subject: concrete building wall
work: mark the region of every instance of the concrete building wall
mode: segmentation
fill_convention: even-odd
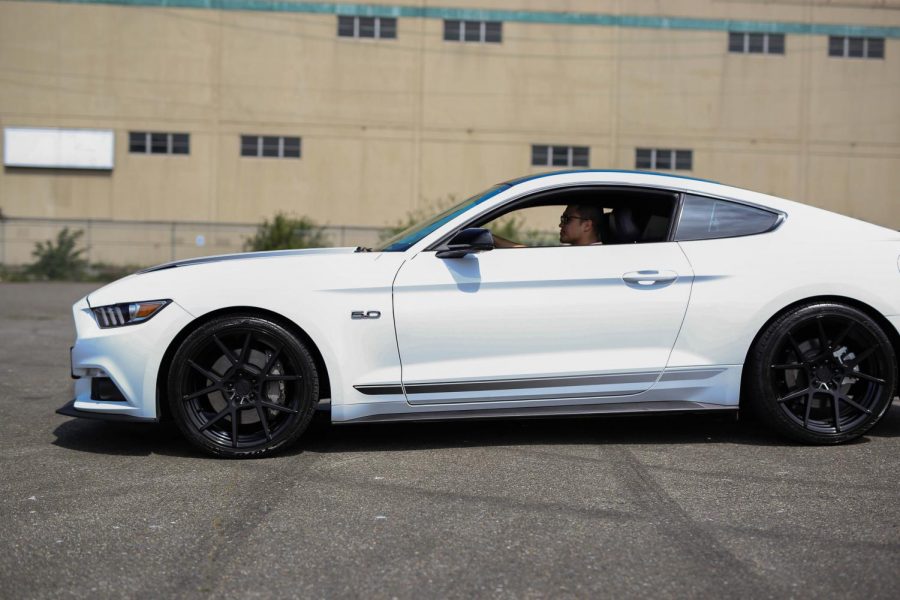
[[[280,210],[307,215],[325,225],[382,226],[398,221],[410,210],[453,196],[462,197],[507,178],[548,169],[531,165],[531,144],[589,146],[591,168],[634,168],[637,147],[692,149],[694,168],[683,173],[791,198],[900,229],[900,0],[817,0],[724,2],[720,0],[628,1],[453,0],[449,2],[283,3],[244,5],[241,0],[222,2],[222,10],[167,7],[151,0],[128,5],[0,0],[0,126],[114,129],[116,165],[111,172],[6,168],[0,174],[0,210],[12,217],[253,223]],[[337,14],[398,14],[397,39],[374,40],[337,37]],[[443,41],[443,16],[504,21],[501,44],[457,43]],[[728,53],[728,30],[749,26],[786,32],[784,55]],[[240,157],[241,134],[301,136],[301,160]],[[189,132],[190,155],[152,155],[129,153],[128,131]],[[884,59],[849,59],[828,57],[828,31],[885,37]]]

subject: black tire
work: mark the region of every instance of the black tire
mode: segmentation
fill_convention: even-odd
[[[231,458],[260,457],[284,449],[300,437],[310,422],[318,397],[318,375],[310,352],[300,341],[280,324],[263,318],[248,316],[227,316],[210,321],[189,334],[175,353],[169,372],[168,396],[172,414],[181,432],[193,445],[214,456]]]
[[[891,404],[898,376],[896,355],[888,337],[876,322],[860,310],[843,304],[820,302],[796,307],[770,323],[759,337],[748,358],[745,401],[762,421],[780,434],[796,441],[811,444],[836,444],[859,438],[877,423]]]

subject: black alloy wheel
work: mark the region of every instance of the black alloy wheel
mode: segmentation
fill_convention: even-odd
[[[169,378],[169,403],[180,430],[192,444],[216,456],[233,457],[262,456],[283,448],[298,439],[309,423],[318,397],[318,378],[312,357],[302,343],[278,323],[255,317],[224,317],[204,324],[185,339],[174,356]]]
[[[751,352],[749,363],[749,402],[760,417],[777,431],[791,438],[805,443],[834,444],[857,438],[874,426],[890,406],[897,380],[897,359],[889,339],[875,321],[855,308],[837,303],[818,303],[801,306],[780,317],[768,326]]]

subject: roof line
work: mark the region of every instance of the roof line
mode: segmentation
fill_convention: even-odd
[[[696,18],[692,17],[550,11],[483,9],[397,5],[380,5],[360,3],[314,2],[296,2],[281,0],[13,0],[23,2],[52,2],[64,4],[85,4],[264,12],[298,13],[467,20],[489,20],[530,23],[674,30],[728,31],[815,35],[878,37],[900,39],[900,27],[845,24]]]
[[[630,174],[647,175],[688,180],[724,185],[717,181],[681,175],[669,174],[650,171],[619,169],[571,169],[569,170],[563,170],[544,172],[512,179],[504,182],[510,186],[537,179],[558,175],[585,173],[615,173]]]

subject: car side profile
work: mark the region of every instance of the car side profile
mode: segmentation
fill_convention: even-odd
[[[536,175],[499,184],[450,208],[375,248],[338,248],[251,253],[178,261],[147,269],[94,291],[72,307],[78,336],[71,353],[76,397],[58,412],[73,416],[152,422],[170,415],[188,440],[203,451],[223,457],[261,456],[280,450],[300,438],[317,406],[327,406],[334,423],[503,417],[752,410],[778,434],[803,443],[835,444],[862,436],[882,418],[896,393],[900,350],[900,233],[792,201],[702,180],[640,172],[587,170]],[[493,232],[520,215],[527,223],[557,218],[572,205],[593,214],[600,243],[574,246],[532,231],[514,247],[499,247]]]

